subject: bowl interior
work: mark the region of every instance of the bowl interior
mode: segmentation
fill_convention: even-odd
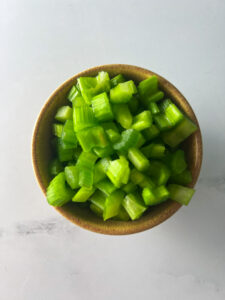
[[[51,129],[55,114],[59,107],[68,103],[66,97],[72,85],[76,83],[77,78],[81,76],[95,76],[100,70],[104,70],[108,72],[110,76],[114,76],[122,72],[128,79],[133,79],[136,83],[156,73],[138,67],[126,65],[116,65],[106,65],[92,68],[82,72],[74,76],[61,85],[50,97],[42,109],[38,118],[33,135],[32,148],[33,165],[37,179],[44,194],[51,178],[50,177],[48,169],[49,162],[52,157],[50,142],[52,137],[52,133]],[[62,207],[55,209],[72,222],[82,227],[96,232],[108,234],[130,234],[148,229],[162,222],[168,218],[182,206],[174,201],[169,200],[162,204],[152,208],[142,217],[139,220],[126,222],[109,220],[105,222],[97,217],[82,204],[69,203]],[[202,145],[200,128],[184,142],[182,146],[186,153],[189,167],[192,173],[193,180],[189,187],[195,186],[200,170],[202,158]],[[161,90],[179,106],[184,111],[186,115],[198,125],[198,122],[192,109],[182,94],[170,83],[162,77],[156,74],[159,79],[159,83]]]

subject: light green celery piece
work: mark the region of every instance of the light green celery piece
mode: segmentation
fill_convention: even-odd
[[[130,217],[127,212],[124,208],[123,206],[120,206],[119,212],[118,212],[117,216],[114,217],[115,220],[122,221],[129,221],[130,219]]]
[[[149,106],[149,110],[150,110],[152,114],[157,114],[161,111],[160,110],[158,106],[157,103],[153,102],[150,102]]]
[[[166,131],[170,130],[173,126],[173,125],[167,117],[167,116],[161,113],[155,115],[153,115],[153,118],[156,125],[160,131]]]
[[[106,174],[112,183],[118,188],[120,188],[123,184],[127,184],[129,179],[130,174],[129,163],[126,159],[125,157],[121,156],[119,159],[111,161],[107,170]]]
[[[63,142],[73,144],[75,146],[77,146],[77,139],[76,135],[74,131],[73,120],[67,120],[64,125],[62,130],[61,137]]]
[[[139,149],[133,147],[128,150],[128,157],[129,159],[138,171],[144,171],[148,169],[150,165],[150,163],[149,161]]]
[[[82,152],[79,157],[77,161],[77,166],[80,168],[86,167],[87,168],[93,169],[96,161],[97,160],[97,156],[94,154],[90,152]]]
[[[75,132],[78,132],[84,129],[91,127],[96,126],[97,122],[94,115],[92,108],[86,104],[79,106],[74,106],[73,109],[73,116],[74,128]]]
[[[108,137],[111,142],[111,143],[115,143],[119,141],[120,139],[120,134],[116,131],[112,129],[109,129],[105,131]]]
[[[132,128],[136,130],[141,131],[147,128],[151,127],[152,123],[152,116],[150,111],[146,110],[147,111],[144,111],[134,117],[133,122]]]
[[[131,170],[130,177],[132,183],[133,181],[133,184],[138,185],[142,188],[148,187],[152,189],[155,187],[155,183],[153,182],[151,178],[144,174],[140,172],[134,168],[134,169]]]
[[[153,143],[150,144],[140,149],[144,155],[148,158],[160,158],[164,157],[166,148],[165,149],[165,145],[161,144]]]
[[[164,93],[161,91],[160,91],[156,92],[156,93],[152,95],[147,98],[148,103],[155,102],[156,102],[163,99],[164,97]]]
[[[158,91],[158,80],[157,76],[154,75],[140,82],[138,86],[138,90],[140,95],[142,99],[145,99],[154,94]]]
[[[137,185],[130,181],[130,182],[127,183],[127,184],[122,187],[122,190],[127,194],[135,192],[137,189]]]
[[[102,214],[104,209],[105,203],[106,197],[107,197],[104,193],[99,190],[96,190],[95,192],[90,198],[91,203],[95,205],[96,205],[100,210],[101,208]]]
[[[161,162],[159,161],[151,161],[151,163],[150,167],[148,171],[148,173],[152,178],[154,182],[155,182],[157,186],[164,185],[166,184],[171,174],[171,173],[167,166]]]
[[[111,79],[111,86],[114,87],[118,85],[120,83],[122,83],[126,81],[125,77],[121,74],[119,74],[117,75]]]
[[[117,125],[116,126],[115,122],[109,121],[111,122],[102,122],[101,125],[105,131],[109,130],[110,129],[117,132],[118,134],[119,132]]]
[[[93,187],[89,188],[85,187],[81,187],[77,192],[72,199],[73,202],[86,202],[95,191],[95,188]]]
[[[60,139],[59,138],[56,145],[57,147],[57,152],[58,158],[60,162],[64,162],[72,160],[74,155],[74,149],[65,149],[63,145],[63,141]]]
[[[66,185],[66,181],[64,172],[62,172],[60,173],[54,177],[47,188],[47,190],[46,194],[47,200],[50,205],[59,207],[65,204],[71,200],[74,194],[74,192]]]
[[[55,114],[55,119],[60,122],[65,123],[65,121],[70,119],[71,121],[73,116],[72,112],[72,108],[69,106],[61,106],[57,111],[56,116]]]
[[[104,221],[110,218],[117,216],[119,212],[122,202],[124,198],[125,194],[122,190],[117,190],[112,193],[106,198],[105,203],[104,209],[103,216]]]
[[[55,136],[60,138],[62,134],[63,128],[63,124],[61,124],[56,123],[52,125],[54,126],[53,127],[52,130],[54,136],[55,134]]]
[[[101,181],[96,184],[95,183],[96,188],[97,188],[101,191],[108,196],[109,195],[114,191],[117,189],[108,179],[105,179]]]
[[[153,206],[153,205],[157,205],[167,200],[168,199],[170,194],[167,188],[163,185],[161,186],[159,186],[154,189],[148,188],[148,187],[143,189],[142,194],[143,199],[146,205]]]
[[[108,168],[110,160],[110,158],[106,157],[107,158],[103,158],[98,161],[95,165],[94,170],[94,184],[95,184],[104,179],[105,177],[106,179],[106,172]]]
[[[71,89],[67,97],[68,100],[73,103],[78,97],[81,97],[81,94],[77,87],[74,85]]]
[[[131,193],[127,195],[126,196],[123,200],[122,204],[125,209],[129,215],[132,220],[135,220],[139,218],[145,212],[147,208],[141,198],[136,194],[133,194]]]
[[[148,187],[147,187],[143,189],[142,192],[142,197],[146,205],[154,205],[157,200],[157,199],[153,191],[154,190]]]
[[[139,137],[136,145],[133,145],[138,148],[139,148],[143,146],[146,142],[146,140],[141,132],[139,132]]]
[[[175,184],[169,184],[168,187],[168,189],[170,193],[170,198],[175,201],[183,205],[188,205],[191,199],[195,192],[195,190],[191,188],[190,188]]]
[[[133,95],[133,94],[137,93],[137,89],[133,81],[131,80],[119,84],[115,87],[110,90],[110,101],[115,104],[126,103],[130,101]]]
[[[65,174],[66,180],[69,186],[73,189],[77,189],[79,186],[79,171],[77,166],[66,166],[65,169]]]
[[[139,132],[133,129],[126,129],[128,130],[124,130],[121,134],[121,137],[119,141],[113,145],[114,150],[118,151],[122,153],[127,153],[127,152],[131,146],[132,147],[137,144],[140,137],[140,136]]]
[[[112,107],[114,115],[116,120],[123,128],[128,129],[131,127],[133,120],[132,114],[131,113],[127,104],[114,104]]]
[[[91,104],[92,102],[92,107],[95,117],[99,122],[108,121],[113,119],[113,115],[110,103],[106,92],[99,94],[92,98]]]
[[[99,147],[94,147],[93,150],[96,155],[101,158],[105,158],[111,156],[113,153],[113,149],[111,145],[110,144],[108,145],[107,146],[103,148]]]

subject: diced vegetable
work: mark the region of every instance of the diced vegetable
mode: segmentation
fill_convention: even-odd
[[[117,216],[114,217],[114,219],[121,221],[129,221],[130,218],[128,214],[124,208],[123,206],[120,206],[119,212],[118,212]]]
[[[148,158],[160,158],[164,157],[166,148],[165,147],[163,144],[160,144],[152,143],[140,149],[143,154]]]
[[[106,198],[105,203],[104,209],[103,216],[104,221],[108,219],[118,215],[125,193],[121,190],[117,190],[113,192]]]
[[[117,75],[111,79],[111,86],[114,87],[118,85],[120,83],[122,83],[126,81],[125,77],[121,74],[120,74],[118,75]]]
[[[55,136],[60,138],[62,134],[63,128],[63,124],[60,124],[57,123],[53,124],[53,135],[55,135]]]
[[[105,179],[99,182],[95,185],[98,189],[108,196],[109,195],[114,191],[117,189],[108,179]]]
[[[145,212],[147,208],[144,203],[138,195],[130,193],[124,198],[122,204],[125,209],[129,215],[132,220],[136,220],[137,219]]]
[[[133,122],[132,128],[136,130],[141,131],[147,128],[151,127],[152,123],[152,119],[151,112],[149,111],[144,111],[134,117]]]
[[[185,154],[183,150],[179,149],[178,150],[171,154],[170,157],[169,164],[171,171],[173,175],[179,174],[181,173],[186,169],[187,165],[185,158]]]
[[[160,186],[161,185],[165,185],[167,182],[169,178],[171,173],[167,166],[161,162],[157,161],[151,161],[151,164],[148,173],[153,179],[156,184],[156,185]]]
[[[129,164],[125,157],[121,156],[120,158],[116,160],[110,161],[106,174],[115,187],[120,188],[123,184],[127,184],[129,179],[130,173]]]
[[[55,176],[62,171],[63,171],[63,166],[61,162],[56,158],[57,159],[53,159],[51,162],[49,167],[50,173],[53,176]]]
[[[130,178],[133,183],[140,186],[141,188],[150,187],[148,188],[153,188],[155,187],[155,183],[153,182],[151,178],[135,169],[132,169],[131,171]]]
[[[81,187],[77,192],[72,199],[73,202],[86,202],[95,191],[95,188],[93,187],[89,188],[85,187]]]
[[[172,128],[173,126],[173,125],[167,117],[167,116],[161,113],[159,114],[154,115],[154,117],[153,117],[156,124],[160,131],[166,131]]]
[[[176,105],[172,103],[170,99],[167,99],[166,101],[165,99],[161,105],[161,108],[164,113],[166,117],[173,126],[177,124],[182,120],[184,116],[182,112],[180,111]]]
[[[98,95],[93,98],[92,99],[92,106],[94,114],[96,119],[101,122],[104,121],[108,121],[113,119],[113,115],[111,107],[107,94],[105,92],[103,93]]]
[[[74,149],[68,148],[70,149],[65,149],[63,145],[63,141],[60,139],[58,139],[57,144],[57,154],[60,162],[64,162],[72,160],[73,158],[74,153]]]
[[[149,161],[139,149],[133,147],[128,150],[128,157],[129,159],[136,168],[136,169],[140,171],[144,171],[148,169],[150,165],[150,163]]]
[[[133,94],[137,93],[137,89],[133,81],[131,80],[121,83],[120,83],[115,87],[110,90],[110,101],[113,103],[117,104],[126,103],[130,101],[133,95]]]
[[[103,214],[104,207],[105,205],[106,195],[102,192],[98,190],[90,197],[90,199],[91,203],[96,205],[102,212]]]
[[[169,181],[172,183],[180,184],[181,185],[186,185],[191,183],[192,181],[192,175],[190,171],[186,169],[187,170],[185,170],[181,173],[180,174],[172,175]]]
[[[150,110],[152,114],[156,114],[160,113],[159,107],[158,107],[157,103],[153,102],[150,102],[149,106],[149,110]]]
[[[78,132],[84,129],[91,127],[96,126],[97,123],[95,118],[94,115],[93,111],[91,107],[85,104],[84,105],[78,106],[74,106],[73,111],[73,116],[74,128],[75,132]]]
[[[73,128],[73,121],[71,120],[67,120],[64,125],[63,128],[61,136],[63,142],[71,144],[75,146],[76,148],[77,144],[77,138]]]
[[[195,190],[191,188],[190,188],[175,184],[169,184],[168,187],[168,189],[170,193],[170,198],[175,201],[178,202],[183,205],[188,205],[188,204],[190,201],[195,192]]]
[[[148,128],[142,131],[144,138],[145,136],[146,141],[148,141],[152,140],[158,136],[159,136],[160,132],[158,128],[153,124],[152,123],[151,127]]]
[[[64,170],[65,174],[66,180],[69,186],[73,189],[77,189],[79,186],[79,170],[77,166],[69,166],[65,167],[65,172]]]
[[[121,137],[119,141],[113,145],[113,149],[122,153],[127,153],[128,149],[134,145],[136,145],[138,141],[139,137],[139,132],[133,129],[129,129],[122,132]]]
[[[128,129],[130,128],[132,124],[133,118],[129,109],[128,105],[126,104],[116,104],[111,108],[113,108],[113,112],[117,121],[123,128]]]
[[[58,109],[56,114],[55,117],[56,120],[63,123],[67,120],[72,119],[72,108],[69,106],[63,106]]]

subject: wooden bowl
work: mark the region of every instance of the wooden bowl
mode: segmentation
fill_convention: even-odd
[[[78,77],[83,76],[95,76],[99,71],[103,70],[108,72],[110,76],[114,76],[120,73],[124,74],[128,79],[132,79],[136,82],[143,80],[156,73],[139,67],[130,65],[118,64],[112,64],[94,67],[77,74],[62,84],[49,98],[42,109],[38,117],[33,134],[32,145],[32,155],[33,165],[37,180],[44,194],[46,193],[46,188],[51,179],[48,170],[48,165],[52,156],[50,144],[52,125],[56,111],[61,106],[67,104],[66,96],[71,87],[76,83]],[[71,202],[62,207],[57,207],[56,210],[66,218],[75,224],[92,231],[104,234],[119,235],[135,233],[149,229],[161,223],[173,215],[181,206],[180,204],[171,200],[169,200],[164,203],[152,208],[143,216],[139,220],[126,222],[120,221],[109,220],[105,222],[98,218],[90,211],[86,208],[82,207]],[[183,143],[183,148],[186,153],[189,167],[192,173],[193,181],[189,186],[193,188],[199,176],[202,160],[202,142],[200,128]],[[199,126],[195,115],[190,105],[181,93],[168,81],[157,74],[161,90],[179,106],[192,121]],[[192,201],[196,201],[194,197]]]

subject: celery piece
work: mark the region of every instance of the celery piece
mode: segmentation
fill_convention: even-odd
[[[85,187],[81,187],[77,192],[72,199],[73,202],[86,202],[95,191],[95,188],[93,187],[89,188]]]
[[[118,133],[119,133],[119,131],[117,125],[116,126],[115,122],[111,122],[113,121],[109,122],[105,122],[101,123],[101,125],[105,131],[109,130],[110,129]]]
[[[154,191],[155,197],[156,195],[157,203],[154,204],[158,204],[161,203],[165,201],[169,198],[170,194],[168,190],[165,186],[166,185],[163,185],[156,187]]]
[[[172,103],[170,99],[167,99],[163,101],[161,105],[161,108],[164,113],[166,117],[170,122],[173,126],[179,123],[184,117],[183,113],[181,112],[177,106],[173,103]]]
[[[90,152],[82,152],[79,157],[77,161],[77,166],[80,168],[86,168],[93,169],[96,161],[97,160],[97,156]]]
[[[71,89],[67,97],[67,98],[70,102],[74,103],[78,97],[81,97],[81,94],[77,87],[74,85]]]
[[[94,97],[91,102],[92,104],[92,108],[96,119],[101,122],[106,121],[112,120],[113,119],[113,115],[111,107],[107,94],[104,92]]]
[[[121,135],[121,138],[118,142],[113,145],[113,149],[117,151],[119,151],[125,153],[129,150],[129,148],[137,144],[138,142],[139,136],[139,132],[133,129],[128,129],[124,131],[123,131]]]
[[[83,168],[79,168],[79,185],[80,187],[84,187],[91,188],[93,185],[94,171],[95,170],[84,167],[81,167]]]
[[[180,174],[181,173],[187,168],[187,164],[185,158],[185,154],[183,150],[179,149],[173,153],[172,154],[170,157],[169,165],[171,170],[172,175]]]
[[[61,162],[57,159],[53,159],[50,163],[49,168],[50,173],[52,176],[56,176],[59,173],[63,171],[63,166]]]
[[[136,194],[131,193],[127,195],[126,196],[123,200],[122,204],[125,209],[129,215],[132,220],[136,220],[137,219],[145,212],[147,208],[141,198]]]
[[[132,182],[128,182],[127,184],[122,187],[122,190],[127,194],[135,192],[137,189],[137,185]]]
[[[165,201],[169,198],[169,192],[165,186],[164,185],[160,185],[162,186],[159,186],[154,189],[148,188],[148,187],[143,189],[142,194],[142,196],[146,205],[152,206],[153,205],[157,205]]]
[[[113,149],[111,145],[107,145],[107,146],[103,148],[99,147],[94,147],[93,150],[96,155],[101,158],[105,158],[112,155],[113,153]]]
[[[138,86],[138,90],[140,95],[142,99],[145,99],[154,94],[158,91],[158,78],[154,75],[140,82]]]
[[[93,138],[95,144],[95,148],[96,147],[104,148],[109,145],[109,142],[107,138],[106,134],[104,130],[101,126],[98,126],[91,128],[91,130]]]
[[[158,135],[159,137],[160,132],[158,128],[153,124],[152,123],[151,127],[148,128],[142,131],[143,136],[145,137],[146,141],[149,141],[157,137]]]
[[[105,179],[101,181],[94,185],[98,188],[98,189],[108,196],[109,195],[114,191],[117,189],[108,179]]]
[[[165,185],[169,178],[171,173],[167,166],[161,162],[157,161],[151,161],[151,164],[148,173],[153,179],[157,186],[164,185]]]
[[[190,171],[186,169],[187,170],[185,170],[181,173],[180,174],[172,175],[169,180],[169,182],[182,185],[186,185],[191,183],[192,181],[192,175]]]
[[[135,116],[133,120],[132,128],[136,130],[141,131],[147,128],[151,127],[152,123],[152,117],[151,112],[146,110]]]
[[[140,172],[134,168],[134,169],[131,170],[130,177],[132,183],[136,185],[138,185],[142,188],[148,187],[152,189],[153,188],[155,187],[155,183],[153,182],[151,178],[144,174]]]
[[[82,149],[79,145],[78,147],[74,149],[74,159],[77,160],[80,155],[82,151]]]
[[[158,106],[157,103],[153,102],[150,102],[149,106],[149,110],[150,110],[152,114],[158,114],[160,111]]]
[[[129,221],[130,217],[127,212],[124,208],[123,206],[120,206],[119,212],[118,212],[117,216],[114,217],[115,220],[124,221]]]
[[[155,102],[156,102],[164,98],[164,93],[161,91],[159,91],[155,93],[147,98],[148,103]]]
[[[97,216],[101,218],[103,217],[103,210],[102,210],[97,206],[95,204],[91,203],[90,206],[89,205],[91,211]]]
[[[169,184],[168,187],[168,189],[170,193],[170,198],[175,201],[183,205],[188,205],[191,199],[195,192],[195,190],[191,188],[190,188],[175,184]]]
[[[126,104],[114,104],[112,108],[115,116],[116,121],[120,124],[123,128],[128,129],[130,128],[132,124],[133,118],[129,109],[128,105]]]
[[[103,213],[104,208],[105,204],[106,196],[104,193],[99,190],[96,190],[95,192],[90,198],[91,203],[95,205],[100,209],[101,209],[102,213]]]
[[[171,147],[175,147],[185,140],[188,137],[198,129],[198,127],[188,118],[184,116],[183,120],[175,127],[173,128],[169,131],[162,134],[163,141]]]
[[[95,184],[104,179],[105,177],[106,179],[106,172],[108,168],[110,160],[107,156],[106,158],[103,158],[98,161],[95,165],[94,170],[94,184]]]
[[[139,104],[140,100],[138,95],[134,95],[128,103],[129,108],[132,114],[136,114],[138,110],[139,106]]]
[[[54,177],[47,188],[47,190],[46,194],[47,200],[50,205],[59,207],[65,204],[71,200],[74,194],[74,193],[66,184],[65,179],[66,181],[64,172],[62,172],[60,173]]]
[[[142,192],[142,197],[146,205],[154,205],[157,199],[156,198],[155,193],[154,195],[153,189],[152,189],[148,187],[147,187],[143,189]]]
[[[149,161],[139,149],[133,147],[128,150],[128,157],[129,159],[139,172],[140,171],[144,171],[148,169],[150,165],[150,163]]]
[[[118,104],[125,103],[129,102],[132,97],[133,94],[137,93],[137,89],[133,81],[131,80],[119,84],[115,87],[110,90],[110,101],[113,103]]]
[[[75,132],[78,132],[84,129],[91,127],[96,126],[97,123],[92,109],[91,107],[85,104],[86,105],[77,106],[73,107],[73,116],[74,128]]]
[[[63,124],[61,124],[55,123],[54,125],[53,123],[53,127],[52,129],[53,135],[60,138],[62,134],[63,128]]]
[[[77,166],[79,170],[79,186],[91,187],[93,185],[94,171],[94,166],[96,159],[97,161],[97,156],[90,152],[82,152],[77,161]]]
[[[108,219],[118,215],[122,202],[124,198],[125,194],[122,190],[116,190],[113,192],[106,198],[105,203],[103,214],[103,217],[104,221]]]
[[[63,149],[71,149],[75,150],[75,149],[77,145],[76,144],[72,144],[67,142],[64,142],[62,139],[61,141],[61,145]]]
[[[109,139],[112,143],[115,143],[119,141],[120,139],[120,134],[116,131],[112,129],[109,129],[105,131]]]
[[[82,77],[78,78],[78,82],[81,93],[83,97],[87,104],[91,104],[91,99],[96,95],[102,92],[107,92],[111,89],[110,88],[111,85],[109,76],[107,72],[102,71],[98,73],[99,74],[95,77]]]
[[[77,189],[79,186],[79,170],[77,166],[72,165],[70,166],[66,166],[64,171],[65,173],[66,180],[69,186],[73,189]]]
[[[60,139],[58,139],[57,144],[57,154],[60,162],[62,162],[69,161],[73,159],[74,151],[74,149],[65,149],[63,145],[63,141]]]
[[[109,178],[112,183],[118,188],[120,188],[123,184],[127,184],[128,182],[130,173],[129,164],[125,157],[121,156],[120,158],[116,160],[110,161],[106,174]]]
[[[114,87],[118,85],[120,83],[122,83],[126,81],[125,77],[121,74],[119,74],[117,75],[111,79],[111,86]]]
[[[76,135],[74,131],[73,125],[73,121],[71,120],[67,120],[64,125],[63,128],[61,136],[63,142],[71,144],[73,144],[76,148],[77,144],[77,139]]]
[[[71,121],[72,119],[72,108],[69,106],[61,106],[57,111],[56,116],[55,114],[55,119],[60,122],[65,123],[65,121],[70,119]]]
[[[146,142],[146,140],[140,131],[139,134],[138,140],[136,145],[133,145],[138,148],[139,148],[143,146]]]
[[[161,144],[152,143],[140,149],[144,155],[148,158],[160,158],[164,157],[166,148],[165,149],[165,145]]]
[[[170,121],[166,116],[167,115],[165,115],[161,113],[158,114],[153,116],[154,122],[155,122],[157,127],[158,127],[160,131],[167,131],[173,127],[173,125]]]

